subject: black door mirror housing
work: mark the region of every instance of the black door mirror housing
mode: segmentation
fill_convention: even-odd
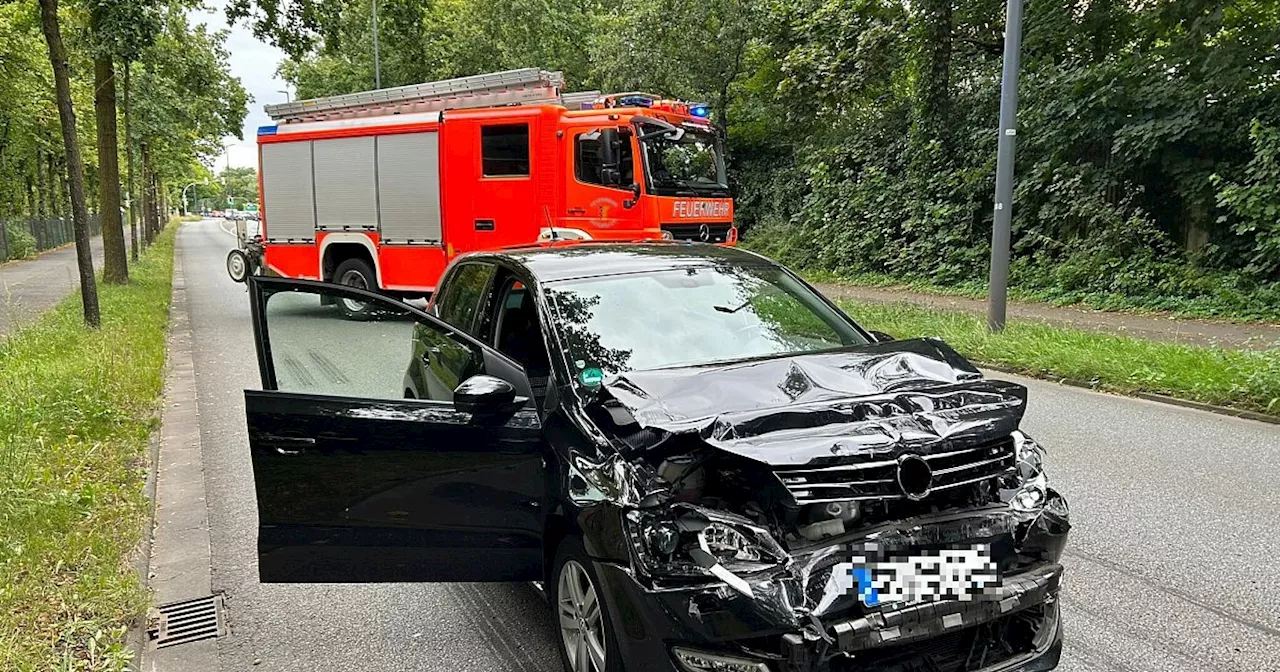
[[[454,406],[457,411],[476,415],[494,415],[513,412],[525,404],[526,398],[517,396],[515,387],[505,380],[489,375],[479,374],[466,379],[454,390],[453,397]]]
[[[633,195],[633,198],[624,200],[622,203],[624,209],[629,209],[635,206],[639,201],[641,194],[641,188],[639,183],[633,182],[629,187]]]
[[[882,331],[871,330],[869,333],[873,338],[875,343],[884,343],[896,340],[892,335]]]
[[[619,154],[618,150],[619,136],[617,128],[602,128],[599,135],[599,153],[601,182],[607,186],[618,186],[621,182],[621,176],[619,164]]]

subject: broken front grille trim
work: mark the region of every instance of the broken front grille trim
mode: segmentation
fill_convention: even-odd
[[[873,461],[822,467],[778,468],[773,472],[799,505],[851,500],[862,501],[896,500],[907,499],[897,483],[897,459]],[[939,453],[915,453],[929,464],[933,474],[932,493],[969,485],[1010,473],[1017,463],[1012,438],[997,441]]]

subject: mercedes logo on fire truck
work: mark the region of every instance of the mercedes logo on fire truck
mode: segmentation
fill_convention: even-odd
[[[928,462],[919,455],[909,453],[898,458],[897,473],[897,481],[902,492],[909,499],[915,501],[923,499],[930,493],[933,483],[933,472]]]
[[[708,224],[704,223],[699,226],[699,238],[702,242],[706,242],[710,240],[711,236],[710,229]]]

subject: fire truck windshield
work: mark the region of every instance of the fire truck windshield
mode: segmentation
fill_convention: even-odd
[[[717,136],[710,132],[686,128],[682,135],[676,132],[666,134],[652,133],[642,139],[646,172],[651,193],[670,196],[680,195],[729,196],[725,173],[722,144]]]

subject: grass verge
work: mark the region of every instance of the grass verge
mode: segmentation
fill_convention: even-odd
[[[1009,298],[1017,301],[1043,303],[1054,306],[1080,306],[1102,311],[1168,315],[1177,317],[1247,323],[1280,323],[1280,304],[1273,303],[1264,296],[1241,298],[1242,294],[1223,289],[1223,294],[1233,296],[1234,300],[1210,296],[1195,298],[1172,296],[1156,296],[1136,297],[1115,293],[1036,289],[1013,285],[1008,288]],[[983,299],[989,297],[986,278],[944,285],[921,279],[902,278],[875,272],[838,274],[820,270],[805,270],[802,275],[811,282],[887,288],[899,287],[925,294]]]
[[[119,671],[130,662],[124,639],[131,621],[146,610],[147,595],[129,561],[144,533],[148,505],[143,486],[147,473],[148,439],[157,424],[155,411],[161,393],[176,224],[167,227],[130,273],[132,281],[128,286],[98,285],[102,319],[99,332],[84,328],[78,291],[32,324],[0,341],[0,528],[0,669],[23,672],[40,670]]]
[[[957,312],[934,310],[907,304],[881,305],[842,300],[840,306],[866,328],[884,331],[897,337],[938,336],[975,363],[997,365],[1036,377],[1056,377],[1088,382],[1100,389],[1127,394],[1145,392],[1280,416],[1280,351],[1251,352],[1180,345],[1062,328],[1039,323],[1011,322],[1002,334],[988,333],[984,317]]]

